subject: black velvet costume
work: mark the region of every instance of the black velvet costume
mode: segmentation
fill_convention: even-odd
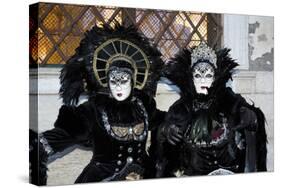
[[[221,49],[216,52],[217,58],[217,67],[215,70],[215,79],[207,95],[201,94],[197,94],[193,83],[191,61],[191,50],[185,49],[175,56],[165,69],[166,77],[175,83],[181,90],[181,98],[172,105],[167,113],[165,121],[159,129],[158,136],[159,140],[158,173],[158,177],[165,176],[174,176],[177,171],[189,176],[194,175],[223,174],[226,172],[215,172],[219,169],[230,171],[234,173],[260,171],[266,171],[266,157],[267,153],[266,144],[265,119],[264,115],[260,109],[248,104],[242,96],[234,93],[230,87],[226,87],[226,82],[230,79],[234,69],[238,64],[233,61],[229,56],[229,49]],[[174,140],[170,143],[168,137],[173,129],[182,134],[182,138]]]
[[[128,101],[118,102],[116,100],[108,98],[108,96],[98,95],[98,96],[76,107],[70,106],[62,106],[59,113],[58,118],[55,123],[55,128],[49,131],[44,132],[43,136],[48,142],[54,153],[62,151],[74,144],[89,144],[93,151],[93,157],[91,161],[83,171],[76,181],[76,183],[103,181],[107,178],[110,178],[107,180],[119,180],[125,177],[113,177],[114,173],[120,171],[126,164],[130,156],[136,166],[132,165],[125,170],[129,171],[143,173],[142,171],[146,169],[144,176],[146,178],[152,177],[154,171],[152,162],[145,151],[145,147],[147,138],[148,130],[151,130],[152,126],[159,124],[158,120],[153,118],[157,117],[161,119],[162,114],[156,108],[154,100],[150,100],[148,96],[136,96]],[[108,121],[111,127],[118,127],[118,126],[126,128],[131,127],[135,127],[144,123],[146,127],[140,132],[135,131],[138,138],[139,137],[143,136],[143,138],[138,140],[119,140],[118,136],[107,131],[105,125],[102,114],[107,111]],[[144,117],[146,113],[149,117]]]
[[[66,64],[62,70],[61,75],[61,88],[60,93],[62,97],[64,104],[60,109],[58,116],[53,129],[39,134],[40,150],[41,151],[50,158],[56,154],[64,151],[71,146],[76,145],[86,146],[93,151],[93,155],[92,159],[77,179],[75,183],[104,181],[125,180],[130,173],[134,173],[143,178],[152,178],[155,173],[155,154],[151,151],[157,151],[152,147],[155,147],[155,130],[159,124],[163,121],[165,114],[157,109],[154,98],[157,82],[159,78],[162,64],[160,52],[150,44],[148,40],[133,27],[126,28],[116,24],[114,29],[105,24],[102,28],[98,27],[94,27],[91,31],[87,32],[76,51],[76,53]],[[140,48],[148,58],[150,65],[148,72],[149,74],[146,82],[143,88],[134,88],[128,98],[123,101],[117,101],[110,94],[109,87],[102,87],[98,82],[93,72],[93,53],[101,44],[112,39],[117,39],[124,53],[125,50],[129,52],[135,49],[126,49],[129,43],[120,44],[119,39],[128,41],[134,44]],[[40,184],[46,184],[46,179],[44,172],[46,169],[46,161],[40,161],[41,157],[38,161],[34,160],[31,163],[43,162],[43,173],[33,176],[33,183]],[[148,153],[146,151],[146,144],[149,131],[151,131],[151,146]],[[77,106],[81,94],[88,96],[88,101]],[[119,62],[112,65],[121,67],[129,63]],[[111,53],[113,49],[108,48],[107,51]],[[34,163],[33,168],[38,169]]]

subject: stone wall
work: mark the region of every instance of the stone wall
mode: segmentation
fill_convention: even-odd
[[[249,16],[249,70],[258,71],[273,71],[274,67],[274,25],[274,21],[273,17],[257,16]]]

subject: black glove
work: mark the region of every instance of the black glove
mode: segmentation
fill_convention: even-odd
[[[182,141],[183,136],[183,132],[179,127],[174,124],[171,125],[167,126],[164,126],[161,131],[163,136],[168,142],[169,143],[173,145],[177,145],[176,144]]]

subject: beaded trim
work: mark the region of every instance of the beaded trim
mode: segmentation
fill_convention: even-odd
[[[43,135],[44,134],[39,134],[39,141],[42,145],[45,151],[48,155],[50,155],[55,152],[53,150],[52,148],[49,144],[47,140]]]
[[[139,135],[134,135],[132,130],[133,128],[134,127],[129,127],[129,129],[128,134],[133,136],[132,138],[137,141],[142,141],[146,138],[148,130],[148,116],[145,108],[142,102],[142,101],[137,98],[135,98],[137,105],[140,107],[142,115],[143,115],[144,119],[144,129],[143,134]],[[121,141],[127,141],[130,140],[126,137],[120,137],[116,135],[112,129],[112,128],[108,120],[108,116],[104,109],[103,111],[102,109],[102,117],[103,125],[109,135],[110,135],[114,138]]]

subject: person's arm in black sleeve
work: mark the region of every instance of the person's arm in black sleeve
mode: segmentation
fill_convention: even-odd
[[[172,145],[176,145],[182,141],[183,135],[183,131],[184,131],[189,118],[190,118],[190,114],[188,109],[185,105],[181,100],[179,100],[172,105],[166,115],[165,119],[161,125],[158,129],[158,136],[160,141],[162,142],[166,142]]]
[[[245,162],[245,167],[244,171],[247,172],[255,172],[257,168],[256,164],[257,160],[257,155],[256,151],[257,143],[256,136],[258,125],[257,121],[257,117],[254,111],[246,107],[242,106],[239,111],[240,113],[240,121],[238,127],[237,125],[237,130],[243,130],[245,135],[245,145],[246,149]]]
[[[77,107],[69,106],[63,106],[61,107],[56,121],[53,129],[40,133],[39,134],[31,130],[30,131],[30,144],[29,148],[30,156],[30,174],[32,183],[38,185],[46,185],[47,181],[47,163],[49,162],[49,158],[56,153],[64,151],[67,148],[76,144],[80,144],[86,142],[88,138],[91,133],[91,126],[93,122],[91,117],[94,117],[90,108],[89,104],[83,104]]]
[[[162,176],[168,177],[172,176],[173,170],[179,167],[179,159],[178,161],[180,144],[183,140],[183,132],[187,122],[189,115],[188,111],[184,104],[180,101],[177,101],[174,105],[170,107],[169,111],[167,113],[164,122],[158,127],[157,136],[158,145],[157,148],[157,177],[164,177]]]
[[[48,153],[48,154],[52,154],[58,152],[60,152],[71,146],[75,144],[79,144],[87,140],[89,135],[91,131],[91,119],[88,118],[91,117],[91,113],[87,105],[84,104],[77,107],[71,106],[61,106],[58,117],[54,125],[55,128],[44,132],[39,135],[40,141],[44,146]]]

